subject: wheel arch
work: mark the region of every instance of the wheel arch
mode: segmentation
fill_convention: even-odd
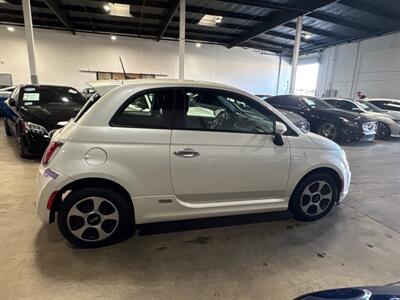
[[[338,170],[337,172],[334,168],[328,167],[319,167],[310,171],[303,176],[296,185],[292,193],[290,199],[294,193],[295,194],[296,191],[298,187],[302,182],[305,178],[314,174],[321,173],[330,175],[335,181],[338,185],[339,189],[339,193],[341,193],[344,185],[342,177],[340,176]]]
[[[83,188],[88,187],[96,187],[107,188],[117,192],[125,199],[130,209],[131,214],[134,222],[135,218],[135,213],[132,198],[128,191],[121,185],[109,179],[94,177],[89,178],[84,178],[73,181],[62,188],[62,189],[58,191],[50,210],[50,223],[55,221],[55,214],[58,210],[63,200],[63,196],[66,192]]]

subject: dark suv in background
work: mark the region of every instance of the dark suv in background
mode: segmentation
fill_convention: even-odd
[[[266,101],[276,108],[294,112],[304,117],[310,124],[310,130],[321,135],[337,142],[354,141],[369,141],[375,138],[377,123],[370,118],[335,108],[318,98],[310,96],[282,95],[267,98]]]

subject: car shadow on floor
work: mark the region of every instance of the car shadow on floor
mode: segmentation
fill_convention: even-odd
[[[335,210],[319,222],[305,223],[299,222],[289,217],[288,213],[273,213],[173,222],[165,222],[140,226],[136,236],[116,244],[96,249],[84,249],[76,248],[63,239],[55,224],[42,226],[36,237],[35,244],[35,259],[38,270],[42,275],[53,280],[80,281],[98,281],[111,283],[132,282],[149,286],[155,282],[193,280],[206,277],[214,272],[227,279],[239,271],[251,275],[255,268],[262,270],[268,266],[279,268],[281,261],[300,249],[306,249],[317,262],[321,259],[316,255],[323,252],[319,245],[321,240],[328,240],[337,223],[340,213]]]

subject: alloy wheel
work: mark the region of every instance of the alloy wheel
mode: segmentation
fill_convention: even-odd
[[[331,140],[333,140],[336,138],[337,132],[335,126],[331,124],[327,123],[322,125],[320,131],[320,135],[321,135]]]
[[[304,190],[301,196],[301,201],[300,205],[303,212],[310,216],[316,216],[324,213],[331,203],[333,198],[332,188],[326,181],[320,180],[319,181],[315,181],[308,185]]]
[[[67,224],[70,231],[74,236],[81,240],[86,241],[96,242],[104,240],[111,236],[118,227],[119,221],[119,213],[115,205],[110,201],[104,198],[98,197],[89,197],[81,200],[74,204],[68,213],[67,220]]]

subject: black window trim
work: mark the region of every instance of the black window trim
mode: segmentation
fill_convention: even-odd
[[[116,124],[115,121],[119,114],[121,114],[126,108],[133,99],[144,95],[153,92],[161,91],[166,90],[173,90],[172,108],[172,112],[174,112],[175,105],[176,91],[176,87],[160,87],[158,88],[151,88],[140,91],[136,93],[131,96],[126,100],[123,103],[114,114],[110,120],[109,122],[109,126],[112,127],[128,128],[145,129],[155,129],[172,130],[173,128],[173,120],[170,122],[169,127],[153,126],[148,126],[144,127],[131,125]]]
[[[177,112],[179,113],[176,109],[176,100],[178,90],[184,91],[188,90],[198,90],[196,91],[204,90],[209,92],[213,92],[222,93],[229,95],[238,96],[248,99],[253,102],[257,108],[261,108],[261,110],[265,110],[275,115],[279,122],[285,124],[288,129],[284,136],[292,136],[297,137],[299,136],[296,131],[291,128],[288,124],[277,115],[266,107],[249,97],[240,93],[233,92],[222,89],[202,87],[188,86],[173,86],[171,87],[163,87],[151,88],[143,90],[134,94],[127,99],[123,103],[114,114],[111,118],[109,122],[110,127],[130,128],[141,129],[150,129],[173,130],[196,131],[211,132],[226,133],[266,135],[273,135],[273,133],[261,133],[227,130],[203,129],[195,129],[177,128],[175,124],[175,116]],[[149,126],[144,127],[129,125],[116,124],[115,120],[120,113],[126,108],[133,99],[149,93],[164,90],[173,90],[173,100],[172,112],[173,116],[171,123],[169,127]]]

